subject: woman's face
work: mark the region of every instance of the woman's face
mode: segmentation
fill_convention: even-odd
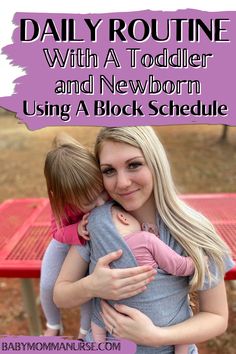
[[[149,168],[140,149],[134,147],[128,144],[110,141],[104,141],[100,154],[100,165],[103,178],[104,187],[112,198],[120,204],[127,211],[134,212],[146,207],[153,198],[153,178]]]

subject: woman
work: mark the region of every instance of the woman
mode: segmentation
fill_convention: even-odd
[[[148,292],[157,298],[152,308],[142,312],[129,306],[120,304],[112,306],[102,300],[102,317],[107,329],[115,336],[131,340],[138,344],[138,352],[173,353],[175,344],[183,344],[198,343],[220,334],[226,330],[228,318],[227,301],[223,277],[225,271],[230,269],[234,265],[229,256],[229,251],[224,243],[217,234],[209,221],[186,205],[178,198],[173,184],[169,166],[163,147],[151,127],[127,127],[125,128],[104,128],[97,137],[95,152],[99,162],[105,188],[112,198],[137,219],[140,224],[144,223],[152,228],[157,227],[162,240],[180,254],[188,254],[193,260],[195,264],[195,272],[190,282],[191,290],[198,290],[200,311],[196,316],[190,317],[188,302],[188,279],[171,276],[160,270],[151,284],[146,284],[151,280],[143,279],[145,273],[137,275],[137,268],[125,269],[109,269],[109,263],[116,260],[112,265],[120,263],[124,257],[118,258],[129,250],[123,249],[101,258],[97,264],[91,260],[90,275],[80,280],[87,272],[89,257],[89,246],[71,249],[60,274],[55,289],[55,301],[59,307],[68,307],[77,306],[94,297],[117,301],[123,299],[128,302],[136,298],[135,294],[144,291],[143,296]],[[101,209],[102,213],[108,210],[101,207],[91,215],[89,232],[94,230],[94,221],[99,215]],[[193,345],[188,348],[190,353],[197,353],[197,348]],[[207,255],[209,267],[204,266]],[[91,255],[96,250],[92,246]],[[105,236],[97,234],[94,238]]]

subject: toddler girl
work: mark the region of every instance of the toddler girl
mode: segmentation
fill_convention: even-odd
[[[97,206],[103,204],[107,197],[105,192],[101,193],[103,189],[101,174],[93,154],[71,137],[62,133],[56,137],[53,144],[53,149],[49,151],[46,157],[44,171],[50,203],[52,211],[51,230],[53,238],[48,247],[43,258],[41,271],[40,288],[40,295],[42,307],[47,321],[47,329],[43,334],[47,336],[53,336],[62,334],[62,325],[59,310],[53,301],[53,293],[54,285],[70,246],[77,244],[84,245],[88,239],[88,235],[86,228],[88,212]],[[80,313],[81,317],[81,324],[79,338],[83,338],[90,327],[90,303],[82,305]]]

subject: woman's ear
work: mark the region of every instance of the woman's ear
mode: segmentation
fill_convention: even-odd
[[[125,225],[129,225],[130,224],[128,220],[125,216],[124,213],[120,212],[117,212],[117,218],[121,223]]]

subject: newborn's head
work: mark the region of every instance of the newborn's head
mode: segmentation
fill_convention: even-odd
[[[124,236],[130,233],[136,232],[141,230],[141,227],[139,222],[134,217],[119,206],[113,206],[112,209],[112,215],[113,221],[119,233],[123,236]]]

